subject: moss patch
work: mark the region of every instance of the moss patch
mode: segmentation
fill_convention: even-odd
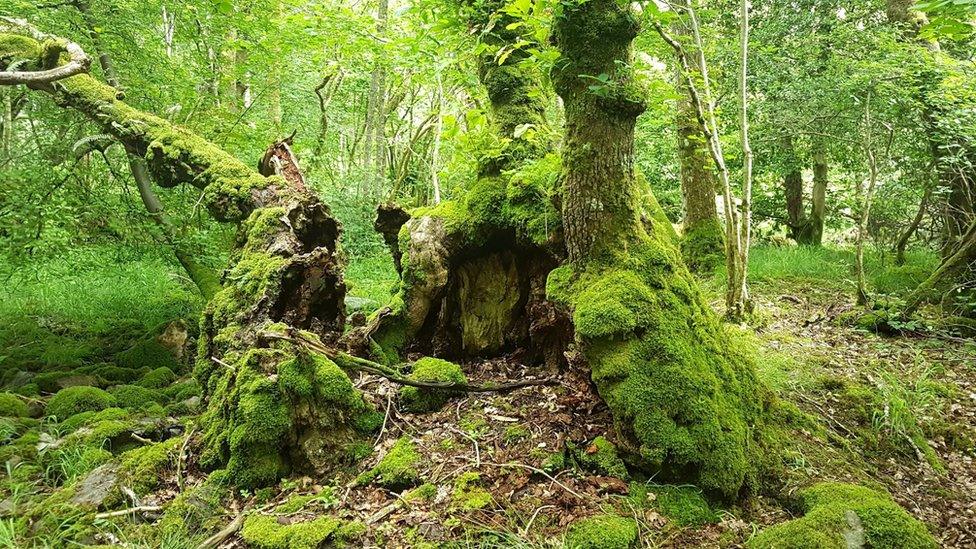
[[[579,453],[579,459],[581,464],[587,469],[601,475],[611,476],[623,479],[629,478],[629,474],[624,462],[618,454],[616,446],[604,437],[599,436],[589,445]]]
[[[475,472],[466,472],[459,476],[455,481],[452,496],[454,504],[464,510],[472,510],[483,509],[492,503],[493,499],[490,493],[481,486],[482,481],[480,475]]]
[[[115,406],[115,397],[99,388],[79,386],[63,389],[53,396],[48,403],[46,410],[47,415],[63,420],[75,414],[88,411],[98,411]]]
[[[815,548],[820,549],[842,549],[852,546],[864,546],[879,549],[935,549],[938,544],[922,523],[913,518],[886,494],[856,485],[833,483],[822,483],[802,491],[800,497],[805,514],[801,518],[768,528],[746,543],[750,549],[780,548],[785,549]]]
[[[326,546],[343,547],[362,536],[366,528],[359,522],[348,522],[332,517],[321,517],[310,521],[287,524],[279,524],[277,517],[265,515],[256,514],[248,516],[241,531],[241,536],[250,546],[265,549],[313,549]]]
[[[12,417],[17,418],[29,416],[29,409],[25,402],[19,397],[10,393],[0,393],[0,417]]]
[[[425,357],[413,364],[413,370],[408,378],[415,381],[422,381],[452,383],[467,383],[467,379],[460,367],[453,363],[435,358]],[[452,394],[450,390],[430,389],[405,386],[400,391],[400,400],[408,410],[419,413],[439,410],[447,401]]]
[[[407,437],[401,437],[373,469],[360,475],[357,480],[360,485],[375,481],[382,486],[392,489],[401,489],[416,485],[419,481],[419,473],[417,467],[421,458],[412,441]]]
[[[600,515],[578,521],[572,525],[566,535],[565,549],[629,549],[636,546],[638,538],[638,531],[636,522],[632,519],[609,515]]]

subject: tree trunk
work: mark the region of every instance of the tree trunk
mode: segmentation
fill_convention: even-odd
[[[717,178],[709,162],[704,130],[699,122],[686,82],[681,87],[684,92],[678,102],[677,116],[678,154],[681,172],[681,185],[685,211],[681,244],[682,253],[688,266],[694,271],[709,272],[723,260],[725,247],[722,224],[718,216],[716,201]],[[700,68],[693,62],[691,67],[698,72],[691,75],[679,74],[679,80],[700,77]],[[678,25],[678,30],[683,30],[684,26]]]
[[[488,49],[479,60],[479,77],[489,96],[493,128],[508,140],[506,147],[495,156],[482,159],[477,180],[456,192],[455,199],[411,212],[411,217],[382,204],[375,224],[393,250],[395,263],[402,259],[400,288],[391,306],[381,310],[355,339],[361,343],[371,339],[380,345],[373,351],[392,362],[405,350],[449,357],[496,355],[504,351],[523,350],[530,361],[544,360],[551,369],[565,363],[563,355],[569,336],[568,321],[545,302],[545,277],[564,255],[558,212],[551,196],[558,193],[552,172],[558,169],[558,158],[550,154],[552,144],[546,137],[544,92],[521,64],[527,54],[517,49],[499,64],[497,54],[521,38],[509,25],[515,20],[501,9],[507,4],[502,0],[485,2],[463,2],[460,8],[472,31]]]
[[[200,463],[207,468],[226,467],[231,480],[244,489],[270,485],[289,472],[320,474],[356,460],[355,450],[383,420],[366,402],[347,376],[332,360],[282,342],[274,335],[294,329],[307,330],[330,341],[343,331],[345,287],[338,244],[340,225],[295,175],[297,165],[284,166],[280,176],[264,177],[208,141],[161,118],[134,109],[118,99],[116,90],[83,73],[54,83],[41,83],[31,86],[50,95],[58,105],[78,111],[121,142],[131,154],[145,159],[150,176],[165,187],[188,184],[203,190],[202,201],[218,220],[241,223],[231,262],[218,293],[208,303],[201,322],[200,349],[194,373],[204,387],[207,408],[201,419],[204,449]],[[47,44],[61,44],[28,29],[8,25],[4,32],[17,33],[19,40],[0,40],[0,59],[32,58],[31,69],[43,68]],[[272,156],[288,161],[289,155],[277,150]]]
[[[367,97],[367,113],[365,134],[366,140],[363,148],[364,156],[364,167],[366,171],[365,183],[367,188],[363,189],[365,196],[371,196],[380,194],[386,167],[386,137],[385,133],[386,111],[386,73],[385,62],[381,55],[377,55],[371,72],[369,93]],[[379,0],[376,17],[376,29],[377,35],[382,37],[386,30],[388,16],[389,0]]]
[[[668,231],[657,222],[640,222],[640,197],[647,191],[633,175],[633,134],[635,119],[645,109],[630,67],[632,41],[638,30],[637,18],[629,7],[612,0],[594,0],[566,6],[554,25],[553,37],[562,55],[553,72],[553,81],[566,109],[563,163],[565,237],[570,263],[549,274],[548,296],[571,307],[577,340],[591,368],[593,381],[613,414],[618,436],[631,461],[665,478],[690,479],[708,491],[733,496],[745,486],[753,487],[761,472],[763,411],[771,398],[756,377],[751,359],[731,348],[726,331],[704,299]],[[585,75],[608,74],[607,88],[594,90]]]
[[[920,201],[916,214],[912,221],[899,238],[895,248],[896,254],[896,264],[900,266],[905,264],[906,260],[905,256],[906,252],[907,244],[917,231],[925,215],[929,199],[932,193],[932,186],[927,186]]]
[[[826,212],[826,196],[829,179],[829,168],[822,144],[815,144],[813,159],[813,187],[810,214],[804,231],[800,236],[801,243],[807,245],[818,246],[822,245],[824,227]]]
[[[976,221],[974,221],[963,234],[959,245],[951,256],[943,260],[939,266],[907,299],[902,313],[903,317],[909,317],[917,311],[920,306],[926,302],[938,299],[947,291],[946,281],[957,280],[972,272],[976,263]],[[970,281],[971,288],[974,281]]]

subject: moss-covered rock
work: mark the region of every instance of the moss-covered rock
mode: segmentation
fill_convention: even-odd
[[[631,497],[637,500],[642,507],[654,508],[676,525],[697,527],[718,522],[721,518],[705,498],[700,490],[694,486],[654,485],[632,486]]]
[[[746,545],[751,549],[844,549],[850,547],[871,547],[877,549],[935,549],[938,544],[923,524],[912,517],[885,493],[855,485],[835,483],[822,483],[800,492],[799,496],[805,513],[803,517],[768,528],[750,540]]]
[[[462,384],[467,383],[467,379],[460,367],[453,363],[440,359],[425,357],[414,363],[413,369],[408,378],[415,381],[424,381]],[[419,413],[439,410],[447,401],[452,393],[449,389],[431,389],[406,386],[400,390],[400,399],[405,408],[411,411]]]
[[[29,415],[29,409],[26,403],[19,397],[12,393],[0,393],[0,417],[11,417],[15,418],[26,417]]]
[[[75,414],[88,411],[98,411],[115,406],[116,402],[112,395],[100,389],[93,387],[77,386],[61,390],[50,399],[47,405],[46,414],[62,420],[66,419]]]
[[[117,385],[107,390],[111,395],[115,397],[117,406],[129,410],[144,410],[165,403],[166,399],[165,395],[160,391],[135,385]]]
[[[100,364],[91,369],[91,374],[102,380],[108,385],[126,384],[136,381],[146,374],[150,370],[147,368],[127,368],[118,366],[114,364]]]
[[[407,437],[401,437],[374,468],[360,475],[356,481],[360,484],[367,484],[374,481],[382,486],[392,489],[400,489],[417,485],[420,479],[418,467],[421,457],[412,441]]]
[[[130,488],[139,496],[143,496],[151,492],[161,484],[164,477],[164,471],[173,463],[177,453],[183,442],[182,438],[177,437],[159,443],[151,444],[122,453],[120,457],[119,479],[122,484]]]
[[[288,524],[281,524],[275,516],[252,514],[246,518],[240,536],[249,546],[262,549],[314,549],[322,547],[344,547],[361,537],[365,530],[365,526],[357,522],[348,522],[341,519],[326,516],[305,522],[295,522]]]
[[[169,367],[160,367],[147,372],[140,380],[138,385],[146,388],[155,389],[162,389],[167,387],[173,383],[176,379],[176,375]]]
[[[636,522],[632,519],[611,515],[600,515],[578,521],[572,525],[566,535],[565,542],[566,549],[630,549],[636,546],[638,539],[638,531]]]

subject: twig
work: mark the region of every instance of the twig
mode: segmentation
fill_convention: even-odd
[[[203,541],[198,547],[198,549],[207,549],[217,546],[225,540],[236,533],[243,525],[245,514],[247,509],[240,512],[227,526],[209,538]]]
[[[484,465],[487,465],[499,467],[517,467],[529,470],[537,474],[540,474],[546,477],[554,483],[581,500],[587,500],[587,498],[565,485],[543,470],[524,464],[516,462],[512,462],[504,464],[500,464],[488,462],[484,462]]]
[[[190,440],[195,432],[195,425],[186,436],[186,437],[180,448],[177,458],[176,473],[176,480],[178,488],[182,493],[184,487],[184,483],[182,473],[183,464],[186,456],[186,450]]]
[[[527,537],[532,526],[539,513],[544,509],[551,508],[555,508],[555,505],[543,505],[536,509],[525,526],[522,531],[522,536]]]
[[[386,409],[383,422],[381,426],[381,429],[374,442],[374,448],[378,445],[383,436],[385,432],[388,421],[390,416],[390,412],[392,403],[392,393],[388,394]]]
[[[99,513],[95,515],[95,519],[104,519],[140,513],[158,512],[162,510],[162,507],[157,505],[147,505],[143,506],[139,506],[115,511]]]
[[[476,463],[476,468],[480,468],[481,464],[480,451],[479,445],[476,438],[464,432],[459,429],[452,427],[453,430],[469,440],[473,443],[475,451]]]

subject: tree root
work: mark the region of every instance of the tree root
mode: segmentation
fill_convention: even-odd
[[[267,332],[261,335],[266,338],[286,341],[326,356],[335,362],[341,367],[346,369],[365,372],[383,377],[397,384],[419,388],[471,393],[484,393],[493,392],[504,393],[527,387],[558,384],[558,380],[554,378],[487,384],[474,384],[451,382],[441,382],[414,380],[403,377],[394,369],[372,361],[351,355],[347,353],[330,348],[310,338],[299,331],[289,329],[285,334]]]

